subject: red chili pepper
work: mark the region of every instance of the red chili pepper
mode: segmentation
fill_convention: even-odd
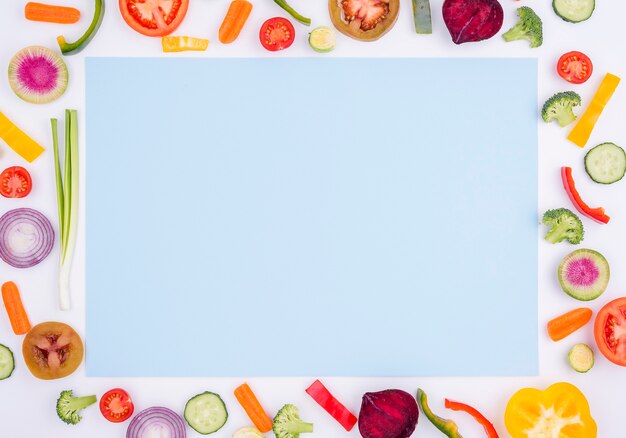
[[[319,380],[316,380],[306,391],[314,400],[348,431],[352,429],[357,422],[357,417],[352,414],[346,407],[337,400]]]
[[[492,423],[477,410],[471,406],[461,403],[445,399],[445,407],[452,410],[457,411],[462,411],[467,413],[472,416],[475,420],[483,426],[487,434],[487,438],[500,438]]]
[[[600,207],[596,208],[590,208],[581,198],[576,188],[572,175],[572,169],[569,167],[561,167],[561,174],[564,188],[573,204],[578,211],[585,216],[599,223],[607,224],[609,222],[610,218],[605,212],[604,208]]]

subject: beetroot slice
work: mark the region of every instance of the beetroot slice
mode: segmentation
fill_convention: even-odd
[[[358,426],[362,437],[367,438],[408,438],[412,434],[416,427],[418,420],[419,412],[416,400],[412,395],[404,391],[396,389],[391,389],[377,392],[371,392],[364,394],[358,421]]]
[[[491,38],[501,29],[503,22],[504,15],[502,5],[496,0],[445,0],[443,6],[443,18],[455,44],[460,44],[468,42],[475,42]]]

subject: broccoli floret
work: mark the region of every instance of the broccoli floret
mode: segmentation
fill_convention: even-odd
[[[567,91],[565,92],[560,92],[551,97],[544,103],[541,114],[544,121],[548,123],[555,119],[562,128],[577,119],[573,111],[573,107],[581,105],[581,97],[575,91]]]
[[[542,21],[538,15],[529,7],[523,6],[517,9],[517,14],[519,17],[519,22],[508,31],[502,35],[504,40],[508,42],[518,40],[528,40],[531,48],[535,48],[541,46],[543,41],[542,30]]]
[[[273,431],[277,438],[298,438],[301,433],[309,433],[313,432],[313,424],[304,422],[299,418],[298,409],[295,405],[290,404],[286,404],[277,413],[273,421]]]
[[[583,224],[577,215],[568,209],[564,208],[557,208],[559,209],[549,210],[544,213],[542,222],[551,227],[544,238],[549,242],[555,244],[567,239],[572,244],[578,244],[584,239],[584,231]]]
[[[71,390],[66,390],[61,392],[60,397],[58,398],[56,407],[59,418],[63,421],[68,424],[74,425],[80,422],[82,418],[79,413],[85,408],[93,404],[97,401],[96,395],[81,397],[72,397],[73,391]]]

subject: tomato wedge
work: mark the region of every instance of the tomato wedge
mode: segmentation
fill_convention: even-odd
[[[32,180],[30,174],[25,168],[18,166],[14,166],[6,169],[0,174],[0,194],[7,198],[22,198],[27,196],[31,192],[32,186]]]
[[[593,72],[593,66],[589,57],[583,53],[578,51],[573,51],[563,54],[559,59],[557,65],[557,71],[560,76],[567,81],[574,84],[580,84],[586,82]]]
[[[115,388],[108,391],[101,397],[99,405],[101,413],[108,421],[116,423],[122,422],[130,418],[134,411],[134,405],[131,398],[127,392],[120,388]]]
[[[620,297],[606,304],[597,314],[594,325],[594,334],[597,346],[602,353],[607,359],[616,364],[622,366],[626,366],[626,297]]]
[[[177,29],[183,20],[187,12],[189,4],[189,0],[119,0],[119,7],[123,18],[130,27],[139,33],[148,36],[158,37],[170,34]]]
[[[262,46],[269,51],[277,51],[285,49],[291,46],[295,38],[295,30],[291,22],[285,18],[281,17],[274,17],[265,21],[261,27],[259,35]]]

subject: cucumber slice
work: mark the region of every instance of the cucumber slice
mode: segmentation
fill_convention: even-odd
[[[189,426],[201,434],[205,435],[213,433],[219,430],[226,423],[228,416],[227,409],[221,397],[217,394],[208,391],[192,397],[187,403],[184,412],[184,417]]]
[[[432,34],[432,30],[431,11],[430,4],[429,0],[412,0],[413,11],[415,30],[417,34]]]
[[[603,143],[590,150],[585,157],[585,169],[593,181],[603,184],[612,184],[622,179],[626,172],[626,153],[622,148],[612,143]]]
[[[594,363],[594,353],[588,345],[580,343],[573,346],[570,350],[568,354],[568,360],[570,364],[574,370],[580,373],[586,373],[593,367]]]
[[[595,8],[595,0],[553,0],[553,8],[556,14],[565,21],[574,23],[578,23],[586,20],[590,18]]]
[[[329,27],[325,26],[321,26],[314,29],[309,35],[309,44],[316,52],[325,53],[332,51],[335,47],[336,38],[334,30]]]
[[[6,378],[10,377],[15,367],[14,362],[14,357],[12,351],[7,347],[1,344],[0,345],[0,380],[6,379]]]

